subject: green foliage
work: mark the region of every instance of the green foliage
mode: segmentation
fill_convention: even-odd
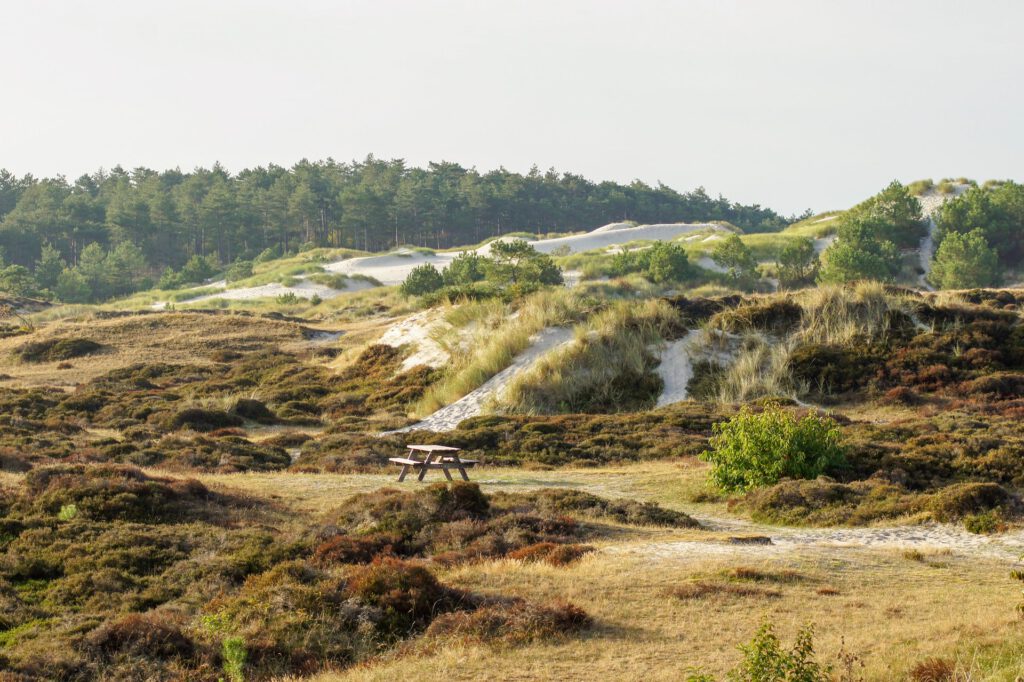
[[[0,292],[16,296],[36,296],[39,292],[39,286],[32,274],[26,267],[14,264],[4,267],[0,267]]]
[[[888,230],[888,224],[876,217],[856,212],[844,216],[838,230],[838,241],[825,251],[818,279],[822,284],[839,284],[864,279],[880,281],[893,281],[901,266],[899,252],[895,244],[881,236]]]
[[[825,252],[818,279],[822,283],[842,283],[865,279],[892,281],[900,271],[900,247],[917,246],[926,233],[926,227],[921,215],[920,202],[899,182],[894,181],[883,191],[842,215],[838,220],[837,241]]]
[[[494,241],[490,245],[490,257],[485,265],[487,280],[498,287],[524,287],[562,284],[562,272],[549,256],[540,253],[527,241],[520,239]]]
[[[727,276],[735,282],[752,282],[757,276],[757,263],[750,250],[743,242],[738,235],[732,234],[727,237],[716,242],[710,257],[720,266],[727,270]]]
[[[40,257],[35,264],[34,273],[34,277],[42,288],[53,290],[57,285],[58,279],[66,267],[66,264],[59,250],[48,243],[43,246]]]
[[[400,292],[406,296],[422,296],[438,290],[444,285],[444,279],[433,264],[425,263],[413,268],[400,286]]]
[[[371,157],[351,163],[301,161],[289,169],[275,165],[246,169],[232,176],[220,165],[182,173],[178,168],[160,172],[146,168],[101,170],[70,182],[64,178],[17,177],[0,169],[0,245],[10,263],[32,269],[38,261],[51,265],[38,280],[42,288],[53,289],[58,272],[52,254],[43,259],[43,246],[49,244],[71,268],[85,265],[82,272],[97,300],[112,294],[100,292],[83,247],[93,242],[110,254],[123,242],[136,245],[145,259],[146,277],[170,269],[195,269],[185,261],[208,257],[220,264],[255,258],[261,263],[291,253],[329,246],[381,251],[401,245],[442,248],[516,234],[588,230],[625,216],[638,222],[724,220],[751,232],[779,231],[788,221],[772,210],[710,197],[702,188],[683,194],[663,185],[596,183],[574,174],[550,172],[511,173],[503,169],[483,173],[448,162],[430,164],[425,168],[408,167],[402,159],[382,160]],[[198,284],[213,275],[187,272],[179,284]],[[142,277],[132,271],[135,289],[143,286]]]
[[[934,285],[942,289],[961,289],[994,286],[999,282],[999,267],[997,253],[988,245],[983,231],[979,228],[964,234],[953,232],[946,235],[935,254],[928,279]]]
[[[805,625],[798,633],[792,649],[788,651],[784,650],[771,622],[765,619],[751,641],[747,644],[738,647],[743,654],[743,661],[727,675],[729,682],[829,682],[831,678],[831,669],[822,666],[816,662],[813,644],[813,626]]]
[[[248,654],[244,639],[240,637],[226,637],[222,643],[222,649],[223,667],[225,675],[230,682],[244,682],[245,677],[244,672]]]
[[[807,238],[802,238],[798,242],[785,246],[782,250],[777,261],[778,275],[781,287],[793,288],[809,284],[814,281],[819,265],[819,259],[812,240]]]
[[[180,280],[183,284],[200,284],[213,277],[217,270],[217,265],[212,257],[204,257],[197,255],[193,255],[181,269],[179,274]]]
[[[77,517],[79,512],[76,504],[66,504],[62,505],[58,513],[58,519],[62,521],[70,521]]]
[[[909,248],[917,246],[926,233],[926,226],[922,218],[920,202],[899,181],[894,181],[878,194],[851,210],[846,217],[869,216],[875,220],[877,226],[873,238],[894,243],[899,248]]]
[[[683,282],[693,275],[686,252],[680,245],[668,242],[658,241],[649,249],[641,252],[646,263],[645,271],[648,279],[655,283]]]
[[[689,262],[687,254],[680,244],[658,241],[648,247],[632,249],[625,245],[609,259],[607,256],[590,256],[581,264],[586,278],[605,275],[619,277],[634,273],[641,273],[649,280],[656,283],[677,283],[695,278],[696,272]]]
[[[1000,264],[1006,266],[1016,266],[1024,255],[1024,186],[1013,182],[1007,182],[982,188],[972,187],[959,196],[951,199],[944,204],[938,213],[936,221],[938,227],[940,246],[951,233],[967,234],[977,229],[981,231],[988,245],[997,252]]]
[[[68,303],[85,303],[90,301],[93,295],[93,291],[85,277],[78,269],[64,269],[58,278],[55,290],[56,296],[62,301]]]
[[[253,261],[238,260],[229,266],[225,272],[224,277],[227,282],[232,282],[245,279],[253,275]]]
[[[776,483],[783,478],[814,478],[844,464],[844,455],[839,427],[832,418],[811,414],[799,419],[777,404],[769,403],[761,412],[755,412],[745,405],[739,414],[727,421],[715,424],[709,441],[710,449],[701,454],[701,458],[712,464],[711,479],[719,487],[728,491],[746,491],[757,487]]]
[[[479,255],[474,252],[462,252],[452,260],[443,272],[444,286],[450,286],[469,285],[484,279],[486,258]]]

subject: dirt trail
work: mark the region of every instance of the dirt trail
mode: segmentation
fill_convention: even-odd
[[[836,553],[851,549],[883,549],[946,552],[950,554],[1015,562],[1024,555],[1024,529],[993,535],[973,534],[958,526],[935,523],[881,527],[829,528],[799,528],[770,526],[742,520],[690,514],[707,529],[725,535],[721,541],[669,541],[613,547],[606,550],[616,553],[638,554],[658,559],[669,559],[698,554],[723,554],[751,557],[797,553],[818,550]],[[730,536],[737,538],[770,538],[770,545],[732,540]]]

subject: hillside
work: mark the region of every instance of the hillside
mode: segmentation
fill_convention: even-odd
[[[735,671],[763,613],[787,643],[805,622],[815,623],[811,655],[824,664],[853,666],[866,679],[918,678],[930,669],[981,679],[1011,679],[1020,672],[1014,571],[1024,550],[1024,433],[1024,293],[996,286],[930,290],[941,243],[955,243],[960,210],[1004,205],[1012,191],[953,182],[944,188],[893,185],[855,207],[804,218],[779,231],[752,233],[722,221],[612,225],[545,238],[515,234],[452,250],[408,248],[381,253],[319,247],[254,262],[243,272],[212,272],[206,282],[138,292],[100,305],[4,297],[0,376],[0,664],[21,679],[431,679],[457,668],[464,677],[673,679],[690,665],[716,677]],[[397,483],[393,459],[414,443],[449,444],[478,462],[470,483]],[[1008,249],[1011,241],[989,224],[992,243]]]

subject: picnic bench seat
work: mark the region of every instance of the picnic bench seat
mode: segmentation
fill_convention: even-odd
[[[397,457],[387,458],[390,462],[401,465],[402,469],[397,481],[402,482],[410,470],[418,470],[417,480],[423,481],[428,469],[440,469],[448,480],[454,480],[449,470],[454,468],[458,470],[463,480],[470,480],[465,469],[474,467],[479,461],[462,459],[456,454],[460,448],[438,445],[407,445],[410,452],[409,457]],[[425,458],[421,460],[413,458],[416,452],[425,452]],[[437,454],[444,452],[453,453],[449,455]]]

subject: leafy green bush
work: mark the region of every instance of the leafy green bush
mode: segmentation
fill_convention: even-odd
[[[990,247],[982,230],[978,228],[964,234],[951,232],[945,236],[936,252],[928,278],[931,283],[941,289],[958,289],[993,286],[999,282],[998,256],[996,250]]]
[[[434,292],[444,286],[444,279],[433,264],[425,263],[412,269],[400,287],[400,292],[406,296],[420,296]]]
[[[701,458],[712,464],[711,478],[716,485],[725,490],[746,491],[760,486],[773,484],[784,478],[810,479],[816,477],[841,465],[844,461],[840,430],[834,419],[813,414],[799,418],[784,410],[777,404],[769,404],[758,414],[746,407],[728,422],[714,424],[712,437],[709,442],[711,449],[702,453]]]
[[[225,277],[226,281],[231,282],[242,280],[252,276],[253,274],[253,265],[252,261],[238,260],[228,267],[225,273]]]
[[[822,666],[816,662],[813,644],[813,628],[809,625],[802,628],[798,633],[792,649],[785,652],[771,622],[764,620],[750,643],[738,646],[744,657],[742,662],[730,672],[727,679],[731,682],[827,682],[832,679],[830,669]]]

